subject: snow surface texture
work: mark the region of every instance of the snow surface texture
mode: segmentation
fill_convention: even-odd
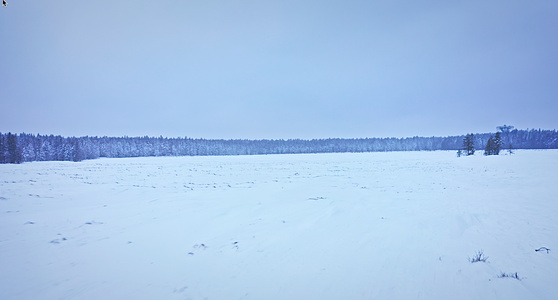
[[[19,165],[0,165],[0,299],[507,299],[558,299],[558,150],[517,150],[514,155],[457,157],[454,151],[207,157],[183,157],[102,159],[80,162],[38,162]],[[484,262],[470,262],[480,252],[488,259]],[[545,246],[551,251],[534,251]]]

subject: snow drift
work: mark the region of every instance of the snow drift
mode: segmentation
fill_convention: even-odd
[[[0,165],[0,299],[507,299],[558,299],[556,276],[558,268],[558,187],[556,179],[558,167],[558,150],[517,150],[515,155],[457,157],[453,151],[247,156],[100,159],[80,162],[38,162],[19,165]],[[480,250],[487,258],[485,262],[470,262]],[[534,251],[544,246],[551,251]]]

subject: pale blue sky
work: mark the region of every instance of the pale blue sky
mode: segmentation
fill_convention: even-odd
[[[558,1],[213,1],[209,0],[187,1],[26,1],[10,0],[7,8],[0,7],[0,132],[23,132],[72,136],[149,136],[221,138],[289,138],[442,136],[494,131],[498,125],[511,124],[519,128],[558,129]]]

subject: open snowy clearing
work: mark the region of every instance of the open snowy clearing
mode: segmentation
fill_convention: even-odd
[[[169,157],[102,159],[79,162],[38,162],[19,165],[0,165],[0,299],[511,299],[558,299],[558,150],[523,150],[512,155],[457,157],[453,151],[208,157]],[[470,263],[479,250],[489,257],[486,262]],[[552,250],[537,251],[541,246]],[[512,277],[498,278],[504,273]]]

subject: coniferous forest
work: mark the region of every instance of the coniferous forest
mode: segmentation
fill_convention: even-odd
[[[162,156],[191,156],[281,154],[359,152],[459,150],[463,148],[463,141],[466,136],[432,137],[342,139],[338,138],[305,140],[300,139],[278,140],[234,140],[151,137],[65,137],[52,135],[0,133],[0,163],[16,163],[36,161],[78,161],[103,157],[112,158]],[[502,145],[503,149],[558,149],[558,132],[554,130],[520,130],[502,131],[501,136]],[[489,133],[471,135],[476,149],[483,149],[493,135]]]

